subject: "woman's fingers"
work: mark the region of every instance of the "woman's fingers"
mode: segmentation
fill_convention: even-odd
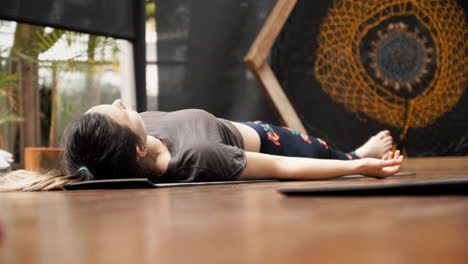
[[[391,152],[391,151],[383,155],[382,160],[386,161],[387,160],[397,160],[401,162],[403,160],[403,156],[399,150],[394,151],[396,152]]]
[[[384,155],[380,161],[373,159],[368,159],[370,167],[369,173],[364,173],[365,175],[374,177],[379,178],[385,178],[394,174],[400,171],[401,167],[404,157],[398,149],[397,151],[393,152],[389,152]]]
[[[382,168],[396,165],[400,164],[400,162],[396,160],[392,160],[394,159],[390,160],[386,160],[381,162],[378,167]]]
[[[403,156],[401,154],[398,158],[394,158],[385,160],[382,160],[381,166],[383,167],[390,166],[399,165],[401,164],[403,160]]]
[[[382,158],[382,160],[388,160],[388,153],[384,154],[384,156]]]

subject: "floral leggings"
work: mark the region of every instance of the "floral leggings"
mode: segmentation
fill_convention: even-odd
[[[287,156],[327,159],[350,160],[360,158],[353,152],[345,153],[335,150],[331,147],[323,140],[286,127],[279,127],[260,121],[253,122],[241,122],[255,129],[259,135],[261,140],[261,145],[260,152],[268,154]]]

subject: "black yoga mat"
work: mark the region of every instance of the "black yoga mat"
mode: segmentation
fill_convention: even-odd
[[[359,174],[355,174],[351,175],[343,176],[338,178],[332,179],[335,180],[344,180],[356,178],[365,178],[367,177]],[[410,172],[399,172],[390,177],[401,176],[409,176],[416,175],[416,173]]]
[[[468,195],[468,178],[452,178],[450,179],[418,180],[400,183],[383,183],[363,185],[343,186],[310,187],[287,188],[279,189],[279,192],[289,196],[406,196],[429,195]]]
[[[249,183],[270,182],[274,182],[278,180],[262,180],[230,181],[204,182],[177,183],[154,183],[148,179],[144,178],[130,178],[128,179],[122,179],[100,180],[86,181],[82,182],[70,183],[63,187],[67,190],[72,190],[95,189],[130,189],[153,188],[183,187],[195,186],[218,185]]]
[[[272,179],[264,180],[248,180],[228,181],[206,182],[175,183],[154,183],[150,180],[146,178],[130,178],[126,179],[121,179],[99,180],[71,183],[64,186],[66,190],[98,189],[127,189],[150,188],[184,187],[196,186],[215,185],[236,184],[251,183],[274,182],[278,182],[279,180]],[[334,179],[336,180],[344,180],[354,178],[366,177],[361,175],[349,175]],[[414,175],[414,173],[404,172],[399,172],[393,176],[405,176]]]

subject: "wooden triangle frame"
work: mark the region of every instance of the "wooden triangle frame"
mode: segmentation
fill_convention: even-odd
[[[294,108],[266,60],[266,58],[289,16],[296,4],[298,0],[278,0],[275,6],[266,21],[263,27],[248,52],[244,59],[245,62],[263,88],[273,106],[276,113],[283,125],[299,131],[305,133],[306,131]]]

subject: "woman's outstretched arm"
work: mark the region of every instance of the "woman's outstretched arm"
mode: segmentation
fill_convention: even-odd
[[[348,161],[341,160],[319,159],[278,156],[252,152],[246,152],[247,161],[247,165],[239,179],[263,179],[267,178],[286,179],[326,179],[353,174],[361,174],[367,176],[379,178],[384,178],[392,175],[398,172],[402,163],[403,159],[398,150],[394,153],[390,152],[381,159],[368,158]]]

